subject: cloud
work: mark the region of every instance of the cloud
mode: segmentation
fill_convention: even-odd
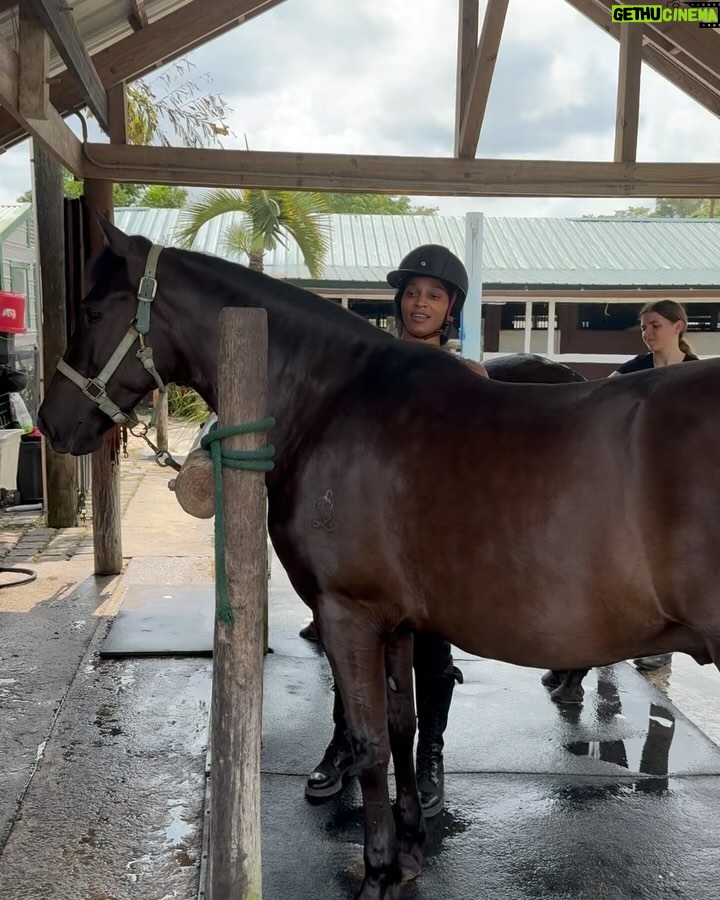
[[[339,3],[335,0],[306,0],[284,3],[190,53],[197,77],[209,72],[212,92],[221,95],[232,110],[230,121],[236,137],[224,145],[244,149],[246,136],[251,149],[450,157],[453,151],[458,3],[452,0],[365,0],[361,3]],[[611,160],[613,151],[618,59],[618,43],[562,0],[511,0],[477,156],[534,159]],[[720,138],[720,121],[646,66],[643,70],[638,158],[642,161],[716,161]],[[417,198],[420,203],[439,206],[443,213],[472,210],[491,211],[495,215],[568,215],[586,212],[610,212],[642,199]],[[13,199],[30,185],[27,151],[19,149],[0,157],[3,174],[1,192]]]
[[[18,197],[31,188],[31,180],[29,156],[29,142],[23,142],[22,144],[12,148],[0,155],[0,171],[3,175],[0,179],[0,205],[13,204],[17,202]]]

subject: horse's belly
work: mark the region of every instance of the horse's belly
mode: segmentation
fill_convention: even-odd
[[[453,643],[468,652],[517,664],[554,668],[575,668],[605,664],[626,658],[633,648],[662,627],[662,614],[649,612],[654,589],[642,573],[622,559],[610,560],[593,575],[591,561],[574,560],[566,565],[537,562],[535,566],[513,571],[493,565],[477,570],[470,566],[465,572],[452,572],[434,596],[423,598],[426,617],[422,627],[442,634]]]

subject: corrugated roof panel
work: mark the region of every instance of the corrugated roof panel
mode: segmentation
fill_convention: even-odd
[[[22,203],[20,204],[12,204],[0,206],[0,237],[5,237],[10,233],[31,210],[31,203]]]
[[[74,0],[67,8],[71,9],[75,23],[85,46],[91,56],[134,33],[130,24],[133,8],[132,0]],[[153,22],[185,5],[191,0],[144,0],[144,6],[149,22]],[[18,7],[16,6],[0,15],[0,36],[17,51],[18,20]],[[66,66],[52,43],[50,47],[49,70],[50,75],[54,76],[65,70]]]
[[[717,249],[720,245],[720,219],[573,219],[486,217],[484,221],[483,268],[485,283],[530,285],[628,285],[702,285],[720,287],[720,266]],[[363,282],[384,287],[386,273],[398,264],[407,252],[422,243],[443,243],[464,259],[465,247],[465,217],[331,215],[325,220],[330,228],[330,247],[325,266],[325,280],[336,282]],[[116,209],[116,223],[126,232],[143,234],[160,243],[175,244],[180,211],[131,208]],[[287,247],[279,246],[265,257],[266,271],[276,277],[288,279],[310,279],[297,246],[291,241]],[[235,213],[217,217],[204,225],[194,244],[194,249],[224,257],[223,236],[230,224],[242,219]],[[245,263],[246,259],[242,254],[233,257]]]

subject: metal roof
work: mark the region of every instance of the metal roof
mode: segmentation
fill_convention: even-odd
[[[74,0],[68,8],[72,13],[72,17],[85,46],[90,55],[100,52],[123,38],[133,35],[134,30],[131,24],[134,13],[134,5],[132,0]],[[151,23],[185,5],[191,0],[143,0],[143,7],[149,23]],[[0,36],[9,45],[17,51],[18,19],[19,10],[17,5],[8,9],[0,15]],[[52,77],[65,70],[66,66],[52,42],[50,46],[49,73]]]
[[[32,208],[32,203],[19,203],[21,204],[0,205],[0,241],[4,240],[9,235],[30,216]]]
[[[696,287],[720,287],[720,219],[525,218],[509,217],[484,217],[483,282],[494,287]],[[409,250],[423,243],[443,243],[464,259],[465,217],[353,215],[332,215],[325,217],[330,232],[330,249],[325,261],[323,281],[313,285],[336,289],[348,286],[388,290],[385,276]],[[127,233],[144,235],[157,243],[175,244],[181,210],[128,207],[115,210],[115,223]],[[265,272],[277,278],[311,284],[297,245],[291,243],[265,255]],[[223,246],[223,234],[240,214],[225,214],[210,221],[200,231],[192,249],[246,262],[245,254],[231,254]]]

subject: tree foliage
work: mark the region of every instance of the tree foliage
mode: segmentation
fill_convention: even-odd
[[[663,218],[697,218],[720,217],[720,200],[714,199],[656,198],[654,209],[647,207],[629,207],[616,210],[612,216],[616,218],[640,218],[644,217]],[[598,218],[595,216],[585,216],[585,218]]]
[[[128,139],[131,144],[148,145],[156,142],[164,146],[171,146],[172,133],[184,147],[200,148],[215,145],[222,147],[221,138],[232,134],[226,117],[230,111],[221,95],[203,92],[204,86],[211,83],[211,77],[207,74],[192,77],[193,64],[185,58],[175,62],[166,70],[151,80],[139,79],[128,86]]]
[[[433,215],[437,213],[439,207],[413,206],[411,197],[405,196],[391,196],[376,194],[362,194],[328,193],[323,195],[329,212],[340,214],[409,215]]]

